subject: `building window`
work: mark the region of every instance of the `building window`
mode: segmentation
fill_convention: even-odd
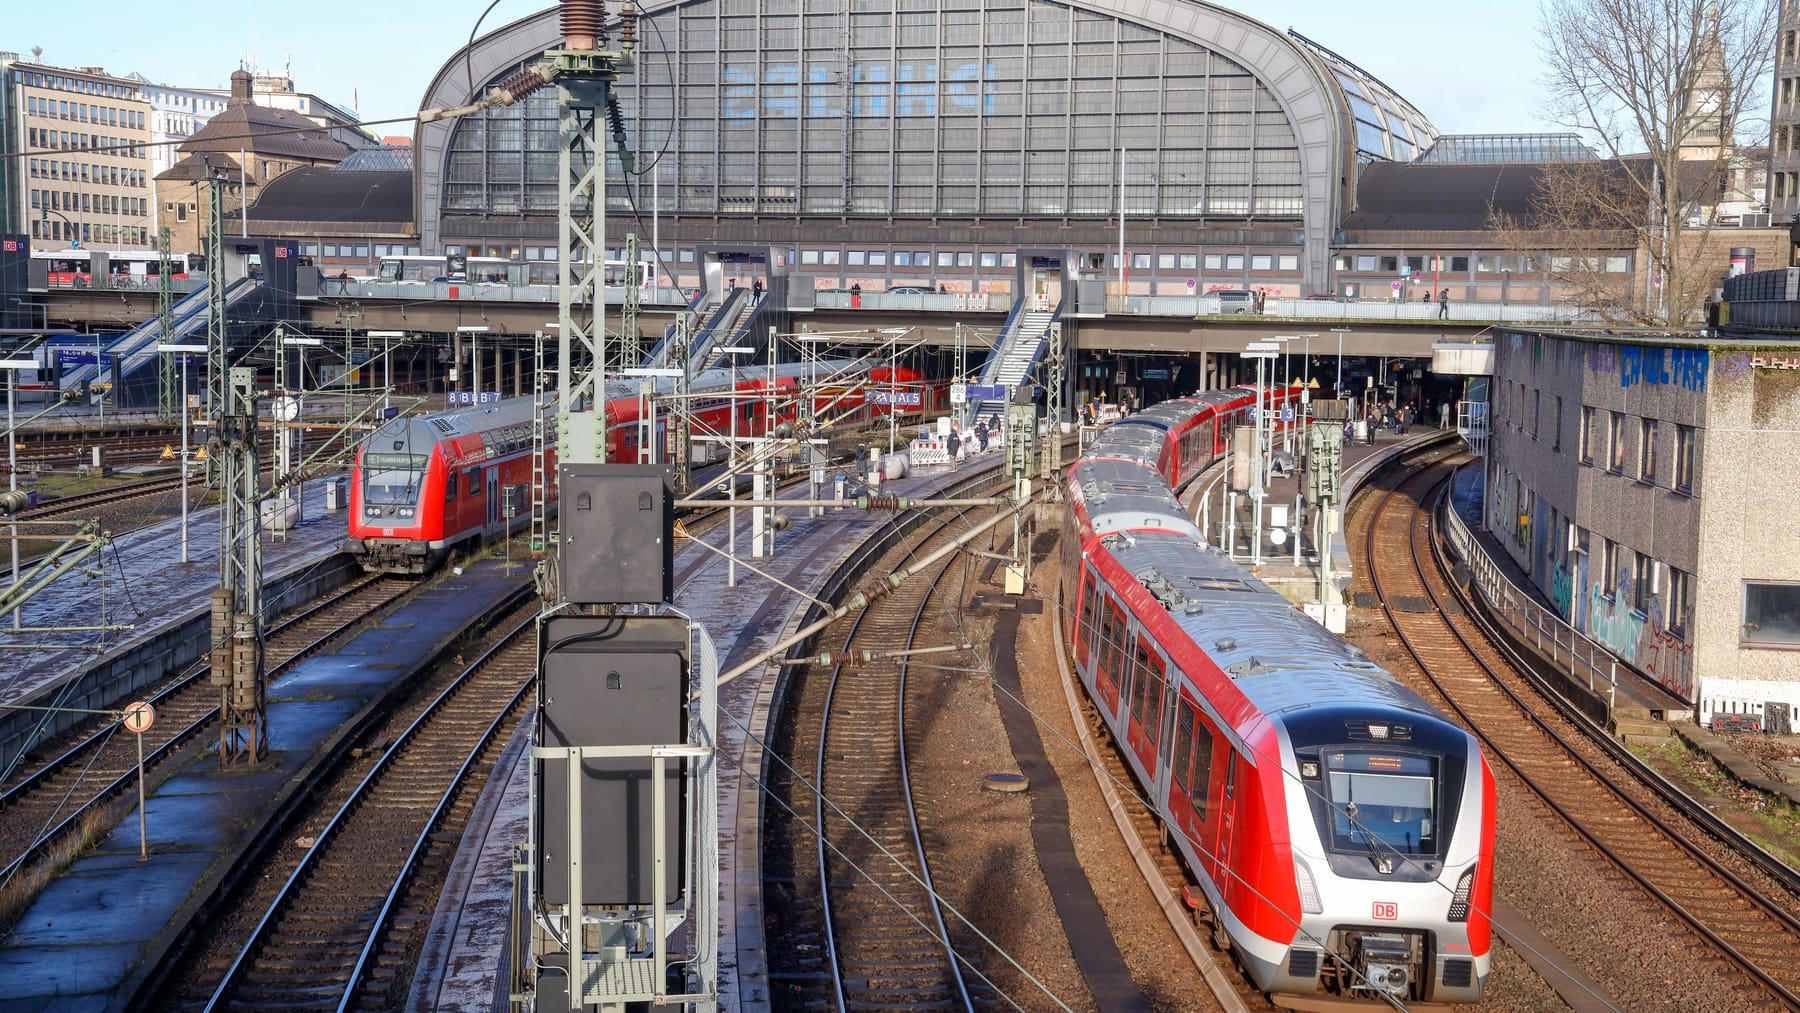
[[[1623,413],[1609,412],[1608,470],[1616,474],[1622,474],[1624,469],[1626,448],[1626,442],[1624,437],[1626,418]]]
[[[1533,390],[1532,397],[1531,435],[1534,442],[1539,438],[1541,409],[1541,390]]]
[[[1666,603],[1665,626],[1668,632],[1685,640],[1691,603],[1691,575],[1670,566],[1667,570],[1669,587]]]
[[[1641,424],[1640,442],[1638,458],[1638,481],[1655,485],[1656,473],[1656,460],[1658,427],[1656,421],[1651,419],[1642,419]]]
[[[1674,487],[1677,491],[1691,495],[1695,463],[1697,430],[1692,426],[1677,425],[1677,445],[1675,450]]]
[[[1584,464],[1592,464],[1594,459],[1594,450],[1597,439],[1597,420],[1595,408],[1583,405],[1579,445],[1579,461]]]
[[[1554,402],[1553,433],[1553,452],[1560,453],[1563,427],[1562,413],[1563,409],[1563,397],[1557,396]]]
[[[1602,593],[1610,600],[1616,597],[1618,579],[1617,564],[1617,543],[1605,538],[1601,538],[1601,551],[1600,556]]]
[[[1272,259],[1271,255],[1253,255],[1252,260],[1252,270],[1261,271],[1268,271],[1272,269]]]
[[[1647,615],[1651,598],[1659,589],[1656,583],[1658,568],[1654,559],[1646,554],[1638,553],[1635,558],[1635,564],[1632,594],[1632,608],[1639,613]]]
[[[1800,647],[1800,583],[1748,582],[1744,586],[1742,642],[1748,645],[1765,646]]]

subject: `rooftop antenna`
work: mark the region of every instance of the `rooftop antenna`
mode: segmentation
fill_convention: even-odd
[[[34,58],[34,62],[41,63],[41,54],[44,49],[40,46],[33,46],[31,52]]]

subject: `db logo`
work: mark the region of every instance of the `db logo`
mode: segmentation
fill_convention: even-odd
[[[1372,903],[1372,918],[1376,920],[1391,921],[1397,921],[1399,917],[1397,902],[1378,902]]]

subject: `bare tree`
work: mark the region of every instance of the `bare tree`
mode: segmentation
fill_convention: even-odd
[[[1545,0],[1539,27],[1554,117],[1598,144],[1612,182],[1594,187],[1597,170],[1546,173],[1545,207],[1594,206],[1588,210],[1625,215],[1640,238],[1638,279],[1648,284],[1636,314],[1652,325],[1676,327],[1693,318],[1710,284],[1708,269],[1697,261],[1712,223],[1706,215],[1689,225],[1693,213],[1715,203],[1740,131],[1758,129],[1748,116],[1771,72],[1780,0]],[[1577,193],[1558,195],[1547,188],[1571,185]]]

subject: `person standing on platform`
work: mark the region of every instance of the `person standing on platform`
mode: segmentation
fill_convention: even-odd
[[[862,288],[859,282],[853,282],[850,289],[851,297],[851,308],[861,308],[861,298]]]
[[[752,296],[753,302],[760,301],[763,291],[763,283],[761,277],[756,277],[752,283]]]
[[[1449,299],[1448,288],[1439,291],[1438,297],[1439,307],[1439,320],[1447,319]]]
[[[977,421],[975,429],[975,434],[979,453],[986,453],[988,448],[989,432],[985,418]]]

